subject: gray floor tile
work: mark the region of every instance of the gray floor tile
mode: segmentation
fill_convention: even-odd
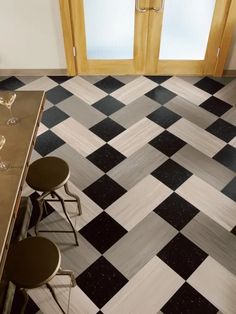
[[[126,235],[107,251],[104,255],[119,271],[126,276],[126,278],[130,279],[158,252],[177,234],[177,230],[174,228],[153,212],[152,212],[144,219]]]
[[[187,100],[179,96],[178,96],[173,99],[167,103],[166,102],[165,107],[171,110],[176,113],[200,127],[205,129],[218,119],[218,117],[200,107],[193,104]]]
[[[92,84],[94,84],[101,80],[105,78],[107,76],[98,75],[94,76],[84,75],[86,76],[81,76],[82,78],[86,80]]]
[[[126,84],[137,78],[138,76],[133,75],[129,75],[121,76],[123,75],[120,75],[116,76],[112,76],[117,79],[123,83]]]
[[[110,116],[112,119],[121,125],[126,128],[128,128],[137,122],[144,117],[148,115],[160,107],[161,105],[149,98],[145,96],[142,96],[128,105],[124,107]]]
[[[70,168],[71,175],[70,180],[75,186],[82,190],[84,189],[94,182],[104,174],[103,172],[88,160],[82,156],[69,145],[65,144],[51,153],[50,155],[59,157],[65,160],[69,164]]]
[[[231,233],[227,231],[222,227],[210,218],[201,212],[195,216],[191,222],[183,228],[181,232],[188,238],[202,249],[222,265],[235,275],[236,275],[236,245],[235,236]]]
[[[138,183],[142,179],[153,171],[168,159],[168,157],[148,144],[146,145],[119,164],[114,168],[107,173],[112,178],[117,182],[128,190]]]
[[[37,76],[17,76],[17,78],[25,84],[28,84],[41,77]]]
[[[71,96],[71,97],[59,103],[57,106],[59,108],[69,115],[82,124],[86,127],[89,128],[106,118],[106,117],[107,116],[102,113],[75,96]]]
[[[217,189],[221,191],[235,176],[234,172],[219,163],[213,159],[207,156],[189,145],[186,145],[181,149],[174,155],[171,158],[178,163]]]
[[[223,119],[228,122],[235,126],[236,126],[236,108],[234,107],[233,107],[223,115],[222,114],[221,119]]]
[[[65,269],[69,269],[73,270],[76,276],[83,272],[88,267],[96,260],[100,257],[100,253],[84,238],[78,233],[79,246],[76,247],[73,233],[62,233],[44,232],[40,232],[39,235],[49,239],[59,246],[60,251],[62,255],[62,261],[61,266]],[[54,212],[48,216],[40,222],[39,230],[60,230],[67,231],[71,230],[69,223],[56,212]],[[33,228],[31,229],[30,232],[33,236],[34,234]]]

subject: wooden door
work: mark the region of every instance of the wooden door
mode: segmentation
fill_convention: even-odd
[[[149,12],[146,8],[149,8],[149,0],[83,0],[71,0],[71,7],[74,36],[74,42],[76,53],[77,72],[80,74],[138,74],[143,73],[144,65],[146,58],[148,20]]]

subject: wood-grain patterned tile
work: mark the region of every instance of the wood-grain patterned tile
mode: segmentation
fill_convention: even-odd
[[[231,231],[236,224],[236,206],[235,202],[214,188],[210,185],[194,175],[193,175],[176,190],[178,194],[200,210],[227,230]]]
[[[110,177],[121,185],[127,190],[131,189],[135,185],[142,179],[153,171],[168,159],[168,157],[156,149],[151,146],[150,144],[145,145],[139,150],[123,161],[107,173]]]
[[[162,86],[180,96],[186,99],[190,102],[196,105],[199,105],[211,96],[212,95],[202,90],[183,80],[177,77],[173,77],[161,84]]]
[[[217,223],[207,216],[200,211],[181,231],[182,235],[183,234],[222,265],[236,276],[236,245],[235,236],[231,233],[227,231]]]
[[[131,155],[152,139],[161,133],[164,129],[160,126],[150,120],[146,118],[144,118],[111,140],[109,141],[109,145],[110,145],[119,151],[124,155],[127,157],[131,156]]]
[[[54,127],[51,130],[76,150],[83,156],[85,156],[85,157],[93,152],[105,144],[105,142],[99,137],[85,127],[81,124],[72,118],[68,118],[68,119],[58,124]]]
[[[70,179],[72,183],[82,190],[104,175],[103,171],[98,168],[92,163],[81,155],[69,145],[65,144],[51,153],[50,155],[52,156],[56,156],[60,158],[65,159],[69,165],[71,172]]]
[[[204,129],[211,125],[212,123],[216,121],[218,117],[200,107],[193,104],[187,100],[179,96],[178,96],[173,99],[167,103],[166,102],[165,107],[178,114],[184,118]]]
[[[124,107],[110,116],[112,119],[124,127],[127,128],[131,127],[134,124],[160,107],[161,105],[149,98],[144,95],[144,96],[141,97],[132,102],[128,105]]]
[[[92,107],[82,100],[75,96],[73,96],[61,102],[56,106],[87,128],[89,128],[106,118],[106,115]]]
[[[223,140],[220,139],[199,127],[198,126],[183,118],[182,118],[168,128],[168,131],[180,138],[209,157],[212,157],[223,148],[226,144]]]
[[[123,103],[127,105],[128,104],[140,97],[157,86],[158,84],[142,76],[133,80],[111,94],[111,96],[117,99]]]
[[[138,224],[128,233],[109,249],[104,255],[118,270],[126,276],[126,278],[130,279],[154,256],[177,234],[177,230],[170,225],[164,220],[159,216],[153,212],[151,212]]]
[[[214,96],[234,106],[235,106],[236,102],[236,95],[235,91],[236,87],[236,79],[235,79],[232,81],[223,88],[218,91],[218,92],[214,94]]]
[[[188,280],[188,283],[191,285],[205,297],[213,304],[224,313],[233,314],[235,313],[236,305],[235,290],[236,292],[236,276],[232,276],[232,274],[225,268],[211,257],[209,256],[199,267],[192,275]]]
[[[172,193],[171,189],[153,177],[154,176],[149,175],[142,180],[125,194],[116,201],[106,209],[106,212],[122,225],[125,229],[129,231],[138,223],[157,206],[168,197]]]
[[[35,80],[34,80],[28,84],[27,84],[23,86],[18,89],[19,90],[23,91],[24,90],[33,90],[31,91],[42,90],[47,91],[57,86],[57,83],[51,79],[47,77],[42,77]]]
[[[219,190],[221,190],[234,178],[235,174],[234,172],[219,163],[213,159],[207,156],[189,145],[186,145],[181,149],[174,155],[171,158],[194,174],[214,187]]]
[[[154,257],[127,283],[124,288],[119,291],[102,309],[103,314],[137,313],[141,313],[156,314],[168,300],[180,287],[183,283],[185,281],[163,262],[158,257]],[[160,287],[160,282],[162,283]]]
[[[105,97],[108,94],[103,91],[95,86],[91,84],[87,81],[80,77],[77,76],[61,84],[62,88],[63,87],[82,100],[91,105],[92,104]]]

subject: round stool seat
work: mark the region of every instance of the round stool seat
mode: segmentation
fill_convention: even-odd
[[[65,161],[60,158],[56,157],[45,157],[37,160],[30,165],[27,176],[26,181],[29,186],[33,189],[37,191],[45,192],[49,192],[57,189],[64,185],[68,180],[70,175],[69,166]]]
[[[9,251],[6,263],[6,271],[8,275],[10,281],[20,288],[35,288],[45,284],[53,278],[59,270],[61,262],[61,256],[60,252],[58,248],[54,243],[47,239],[42,237],[30,237],[16,243]]]

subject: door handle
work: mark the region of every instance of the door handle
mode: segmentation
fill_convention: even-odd
[[[143,8],[140,8],[139,5],[139,0],[135,0],[135,7],[136,11],[140,13],[144,13],[147,12],[147,9]]]
[[[158,13],[163,10],[164,6],[164,1],[166,0],[161,0],[161,3],[159,8],[154,7],[150,8],[150,10],[155,11],[157,13]]]

